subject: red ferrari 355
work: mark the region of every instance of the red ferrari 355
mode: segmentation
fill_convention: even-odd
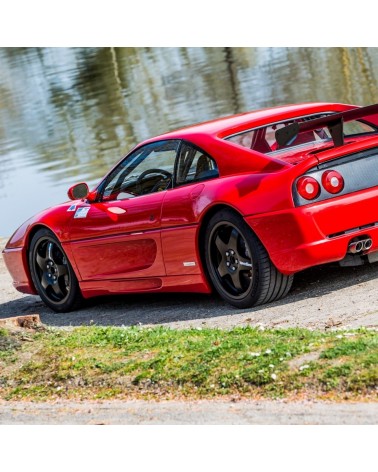
[[[46,210],[26,221],[11,237],[2,253],[18,291],[38,295],[54,311],[65,312],[76,308],[83,299],[111,293],[160,292],[216,292],[233,306],[245,308],[278,300],[289,292],[295,273],[312,266],[337,261],[345,267],[378,261],[378,105],[363,107],[333,103],[309,103],[260,110],[219,119],[164,134],[140,143],[114,167],[92,191],[82,182],[68,190],[70,201]]]

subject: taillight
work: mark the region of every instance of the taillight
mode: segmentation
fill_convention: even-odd
[[[320,192],[320,186],[317,180],[311,177],[304,176],[299,179],[298,180],[296,185],[298,193],[302,197],[307,200],[311,200],[316,199]]]
[[[342,191],[344,187],[344,180],[342,176],[339,172],[332,170],[331,170],[324,172],[322,175],[322,184],[326,191],[332,194],[334,194],[338,193]]]

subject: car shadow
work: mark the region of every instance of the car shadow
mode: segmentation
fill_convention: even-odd
[[[30,314],[39,314],[42,322],[46,325],[53,326],[109,325],[114,326],[127,326],[152,324],[156,325],[168,323],[203,320],[236,314],[244,314],[255,313],[266,309],[293,304],[304,300],[316,298],[338,290],[357,285],[378,278],[378,263],[356,267],[342,268],[336,264],[329,264],[312,268],[296,274],[292,288],[287,297],[276,302],[248,309],[238,309],[228,304],[215,295],[207,295],[192,293],[172,293],[140,294],[100,297],[88,300],[81,309],[71,313],[57,314],[45,306],[38,296],[25,296],[16,300],[0,304],[0,318]]]

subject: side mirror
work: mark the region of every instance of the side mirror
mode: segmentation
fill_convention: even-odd
[[[67,194],[70,200],[72,200],[83,199],[87,197],[89,193],[89,189],[87,184],[85,183],[79,183],[69,188]]]

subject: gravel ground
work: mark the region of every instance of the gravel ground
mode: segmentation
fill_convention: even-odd
[[[335,264],[318,267],[296,274],[292,290],[286,298],[274,303],[251,309],[239,309],[230,306],[217,297],[197,294],[150,294],[109,297],[105,297],[89,300],[84,308],[74,313],[58,314],[47,308],[37,296],[26,296],[19,293],[13,288],[2,257],[0,259],[0,318],[29,314],[39,314],[43,323],[52,326],[74,326],[94,324],[103,325],[127,326],[139,324],[146,325],[163,325],[179,328],[202,326],[229,328],[234,326],[255,325],[261,324],[267,327],[301,327],[317,329],[328,329],[334,327],[378,326],[378,293],[377,289],[378,263],[352,268],[342,268]],[[0,242],[1,249],[5,243],[3,238]]]
[[[337,265],[328,265],[308,270],[296,275],[292,290],[286,298],[278,302],[252,309],[240,310],[228,305],[217,297],[194,294],[159,294],[106,297],[90,300],[85,307],[75,313],[57,314],[46,307],[37,296],[23,296],[13,288],[2,258],[0,258],[0,318],[30,314],[39,314],[42,322],[47,325],[59,327],[95,324],[102,325],[163,325],[179,328],[202,326],[229,328],[234,326],[261,325],[268,327],[302,327],[316,329],[325,329],[363,326],[378,327],[378,293],[377,289],[378,263],[354,268],[341,268]],[[252,401],[230,402],[222,401],[176,402],[113,401],[100,403],[88,402],[64,402],[39,404],[20,402],[0,402],[0,424],[273,424],[378,424],[378,403],[329,404],[324,402],[287,402]],[[5,243],[4,238],[0,243],[1,249]]]
[[[87,424],[130,425],[140,424],[149,425],[155,424],[178,425],[192,424],[196,425],[215,424],[254,425],[357,425],[361,424],[368,425],[377,424],[378,412],[378,403],[360,403],[340,404],[321,402],[248,401],[232,402],[228,401],[204,401],[190,402],[168,401],[158,402],[136,401],[111,401],[98,403],[90,402],[60,402],[54,403],[0,402],[0,424],[4,425],[31,424],[64,424],[68,425]]]

